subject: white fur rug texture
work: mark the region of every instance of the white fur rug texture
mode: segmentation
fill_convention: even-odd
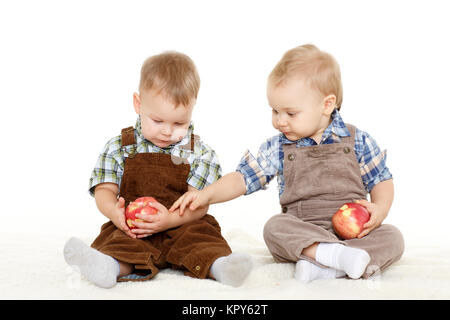
[[[66,264],[62,254],[64,243],[70,236],[46,234],[25,234],[1,233],[0,238],[0,299],[36,299],[40,300],[55,299],[59,300],[72,299],[164,299],[212,300],[243,299],[290,300],[317,299],[450,299],[450,246],[448,242],[438,242],[434,244],[407,243],[402,259],[380,274],[369,280],[336,279],[330,280],[318,280],[305,284],[294,279],[294,263],[275,263],[264,243],[241,230],[235,229],[223,234],[233,250],[251,254],[254,259],[254,268],[242,286],[235,288],[210,280],[195,279],[185,276],[179,271],[168,269],[163,270],[152,280],[144,282],[122,282],[110,289],[104,289],[97,287],[85,279],[75,270]],[[90,244],[94,238],[82,237],[80,238]]]

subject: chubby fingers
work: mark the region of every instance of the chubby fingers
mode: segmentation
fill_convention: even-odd
[[[361,233],[357,236],[357,238],[361,238],[365,236],[370,233],[373,229],[375,229],[378,225],[376,221],[376,219],[372,219],[372,218],[365,224],[364,224],[363,228],[364,228]]]
[[[198,197],[196,197],[191,203],[189,207],[191,211],[198,209],[200,207],[200,203],[198,202],[200,202]]]
[[[151,223],[155,222],[159,220],[156,214],[137,214],[134,216],[138,219],[142,220],[142,222],[138,221],[133,221],[133,225],[137,226],[138,223]]]
[[[142,238],[153,235],[155,232],[154,230],[148,229],[141,229],[135,228],[137,229],[132,229],[132,231],[136,238]]]
[[[125,221],[125,216],[124,216],[120,218],[119,219],[119,223],[120,229],[124,232],[129,236],[132,238],[136,238],[136,235],[132,233],[127,224]]]
[[[119,197],[117,204],[117,207],[120,208],[124,208],[125,206],[125,199],[123,197]]]
[[[180,206],[179,216],[180,215],[181,217],[184,213],[184,209],[185,211],[186,206],[189,202],[190,201],[188,197],[185,197],[182,202]]]
[[[154,216],[156,215],[144,215],[138,214],[137,213],[136,218],[142,220],[140,221],[136,221],[136,220],[132,222],[135,228],[131,229],[130,231],[135,237],[140,238],[151,235],[156,232],[155,231],[155,223],[159,220]]]
[[[368,234],[371,230],[369,229],[363,229],[363,231],[356,237],[359,239],[360,239]]]
[[[144,238],[148,236],[151,236],[153,234],[151,233],[147,234],[138,235],[137,238]]]
[[[135,232],[135,237],[139,239],[147,237],[152,235],[155,233],[152,231],[140,229],[133,229],[134,234]]]
[[[184,212],[185,208],[189,205],[189,209],[191,210],[195,210],[197,206],[195,203],[195,201],[197,198],[196,194],[190,194],[186,196],[182,203],[180,207],[180,214],[181,216]]]
[[[128,227],[129,226],[123,226],[122,224],[123,229],[122,227],[122,231],[130,237],[132,238],[136,238],[136,234],[133,233]]]
[[[183,195],[175,201],[169,210],[169,212],[174,212],[179,206],[180,208],[180,205],[185,197],[185,195]]]
[[[132,238],[136,238],[136,235],[130,230],[126,224],[124,225],[122,225],[122,231],[126,234]]]
[[[149,202],[148,205],[158,210],[158,212],[161,212],[168,209],[165,208],[165,206],[158,202]]]
[[[356,200],[353,202],[360,204],[365,207],[368,208],[371,204],[371,202],[370,202],[365,199],[360,199],[362,200]]]
[[[376,220],[375,215],[372,215],[371,213],[370,218],[363,226],[365,229],[370,228],[375,226],[376,222]]]
[[[362,238],[363,237],[373,230],[378,225],[377,222],[376,216],[371,214],[369,221],[364,224],[363,227],[364,228],[362,232],[358,235],[358,238]]]

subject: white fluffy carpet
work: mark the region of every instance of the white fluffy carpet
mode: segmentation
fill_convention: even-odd
[[[293,279],[294,264],[278,264],[274,262],[264,243],[239,230],[231,230],[224,234],[234,251],[247,252],[253,256],[255,264],[254,269],[241,287],[233,288],[211,280],[199,280],[184,276],[180,272],[168,269],[162,271],[152,280],[145,282],[132,282],[120,283],[111,289],[102,289],[91,284],[65,263],[62,253],[63,246],[69,236],[46,234],[15,234],[1,233],[0,238],[1,261],[0,266],[0,299],[194,299],[359,299],[450,299],[450,256],[449,243],[429,244],[406,243],[404,257],[380,275],[371,280],[352,280],[348,279],[318,280],[305,285]],[[94,238],[82,237],[88,244]]]

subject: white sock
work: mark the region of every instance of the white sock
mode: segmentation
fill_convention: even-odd
[[[346,246],[338,243],[319,243],[316,252],[316,261],[326,266],[343,271],[351,278],[356,279],[360,278],[364,272],[370,260],[370,256],[365,250]]]
[[[250,255],[242,253],[232,253],[227,256],[221,257],[215,260],[210,269],[211,275],[218,281],[222,283],[236,287],[241,285],[250,272],[253,266],[252,259]]]
[[[346,273],[344,271],[338,270],[331,268],[322,268],[306,260],[299,260],[296,264],[294,278],[304,283],[308,283],[311,281],[319,279],[333,279],[337,278],[344,277]]]
[[[92,248],[81,241],[80,239],[72,237],[66,243],[64,247],[64,256],[65,260],[69,265],[78,267],[82,275],[98,286],[104,288],[111,288],[116,284],[120,269],[119,262],[110,256],[104,254],[97,250]]]

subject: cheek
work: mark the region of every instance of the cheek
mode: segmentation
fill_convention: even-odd
[[[156,136],[158,132],[158,126],[150,121],[152,120],[147,120],[141,119],[141,127],[143,135],[147,138]]]
[[[276,116],[272,116],[272,123],[273,127],[277,129],[278,128],[277,123]]]
[[[296,131],[298,132],[302,132],[309,129],[306,129],[309,127],[310,123],[308,120],[303,117],[301,118],[297,116],[296,118],[291,120],[290,122],[290,126]]]
[[[174,140],[180,140],[186,135],[188,128],[176,128],[173,130],[172,137],[170,137]]]

